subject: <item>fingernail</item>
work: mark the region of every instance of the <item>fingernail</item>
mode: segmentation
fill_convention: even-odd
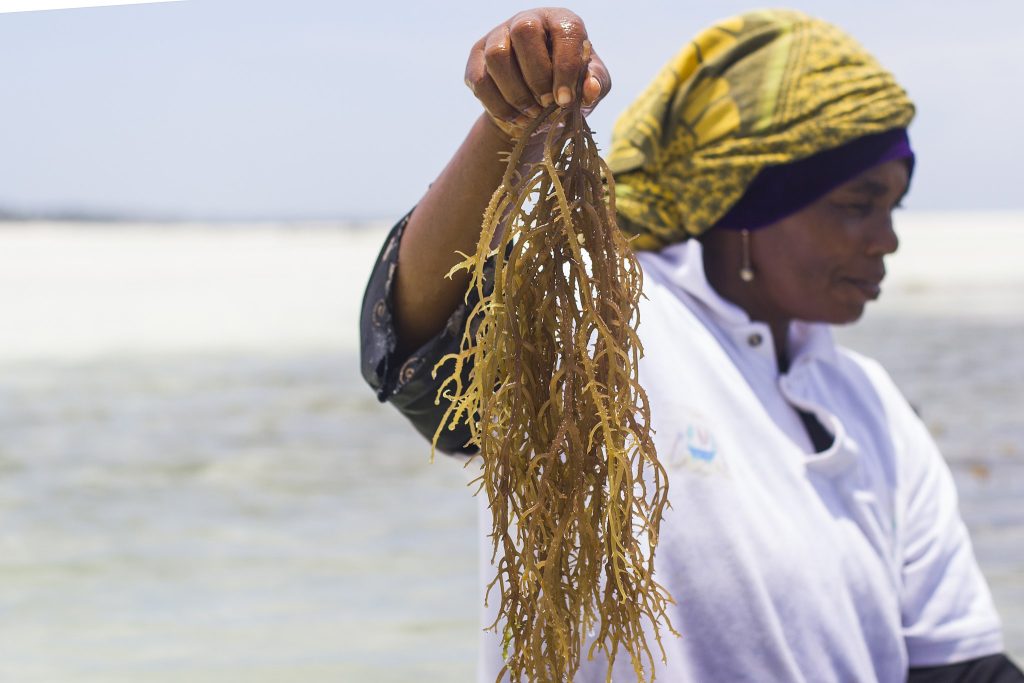
[[[569,105],[572,101],[572,92],[567,86],[561,86],[556,93],[556,100],[561,107]]]
[[[531,117],[536,117],[540,115],[543,111],[539,106],[533,105],[526,109],[525,113]]]
[[[547,93],[540,96],[540,102],[542,106],[546,107],[551,105],[554,101],[554,97],[551,94]]]

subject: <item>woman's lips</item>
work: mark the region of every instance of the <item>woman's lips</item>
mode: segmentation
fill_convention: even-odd
[[[867,300],[874,300],[878,298],[881,292],[881,284],[882,278],[860,279],[862,278],[846,278],[846,282],[850,284],[862,293]]]

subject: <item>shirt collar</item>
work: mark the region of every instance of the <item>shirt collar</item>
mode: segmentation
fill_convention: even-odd
[[[715,323],[725,330],[734,333],[739,333],[756,324],[743,309],[719,295],[708,282],[704,269],[702,246],[695,238],[667,246],[656,252],[638,252],[638,257],[645,270],[659,280],[681,290],[704,306]],[[788,337],[791,355],[791,365],[804,360],[819,359],[835,363],[837,354],[830,328],[827,324],[801,321],[793,321],[790,325]]]

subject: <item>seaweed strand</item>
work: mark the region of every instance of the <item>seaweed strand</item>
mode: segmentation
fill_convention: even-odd
[[[492,513],[492,563],[497,571],[486,592],[501,599],[497,617],[489,628],[503,635],[505,664],[497,681],[569,681],[580,667],[582,657],[602,653],[608,659],[608,681],[617,655],[625,650],[639,681],[653,681],[655,656],[647,637],[653,634],[660,659],[664,659],[660,627],[672,628],[665,611],[672,598],[653,576],[660,521],[667,502],[668,480],[653,446],[647,397],[638,380],[637,368],[642,349],[636,331],[643,276],[634,255],[614,222],[613,181],[578,105],[569,108],[549,107],[520,138],[508,158],[502,183],[487,207],[476,252],[464,255],[452,271],[467,270],[478,300],[471,312],[459,351],[442,359],[434,373],[450,362],[452,369],[437,395],[451,401],[437,433],[465,422],[483,463],[479,482]],[[534,133],[545,136],[543,158],[520,169],[528,141]],[[493,260],[493,276],[485,266]]]

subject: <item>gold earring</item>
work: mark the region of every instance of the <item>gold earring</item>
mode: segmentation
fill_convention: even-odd
[[[751,265],[750,244],[750,232],[746,229],[741,230],[742,250],[741,267],[739,271],[740,278],[743,282],[748,283],[754,280],[754,272]]]

